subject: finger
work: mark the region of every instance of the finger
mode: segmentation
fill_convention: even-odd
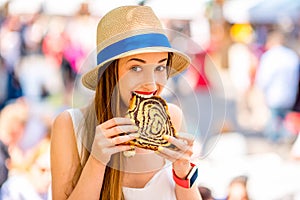
[[[183,151],[187,151],[190,147],[190,145],[189,145],[187,140],[179,139],[172,136],[166,135],[164,135],[164,139],[171,143],[177,147],[181,150]]]
[[[168,157],[171,161],[173,160],[174,161],[178,159],[190,160],[190,156],[191,157],[188,153],[184,153],[181,151],[176,151],[166,148],[160,146],[158,149],[158,152],[166,157]]]
[[[111,155],[112,155],[119,152],[127,151],[132,149],[133,148],[129,145],[117,145],[119,146],[114,146],[106,149],[106,153],[110,154]]]
[[[104,148],[100,150],[100,149],[97,151],[93,151],[92,154],[96,159],[102,162],[106,165],[110,159],[113,154],[120,152],[131,150],[133,148],[129,145],[118,145],[120,146],[115,146]]]
[[[106,121],[99,126],[103,129],[108,129],[114,127],[118,125],[132,125],[136,124],[129,118],[117,117]]]
[[[172,162],[175,162],[177,160],[165,154],[158,151],[155,151],[158,155]]]
[[[195,136],[191,134],[182,132],[180,132],[177,136],[178,139],[181,139],[187,141],[188,144],[191,145],[193,144],[195,140]]]
[[[108,138],[116,136],[123,133],[133,133],[138,131],[138,127],[134,125],[120,125],[116,126],[106,130],[103,132],[104,136]]]
[[[119,145],[126,142],[130,141],[139,137],[139,134],[133,133],[135,134],[132,134],[120,136],[115,137],[110,139],[111,143],[114,145]]]
[[[174,162],[178,160],[182,160],[189,161],[190,159],[191,158],[187,155],[185,155],[181,154],[176,157],[173,157],[169,155],[165,154],[161,152],[156,151],[158,154],[159,155],[164,158],[172,162]]]

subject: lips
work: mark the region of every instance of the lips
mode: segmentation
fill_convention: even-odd
[[[144,91],[136,91],[132,92],[135,93],[135,94],[145,98],[149,98],[156,94],[157,92],[157,90],[155,91],[148,92]]]

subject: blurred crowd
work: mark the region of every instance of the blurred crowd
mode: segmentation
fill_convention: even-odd
[[[56,114],[72,104],[72,95],[75,79],[82,61],[90,50],[93,36],[97,18],[90,17],[84,13],[78,13],[78,16],[67,17],[63,16],[48,16],[41,13],[19,15],[9,14],[5,8],[1,10],[0,25],[0,103],[0,143],[1,147],[0,158],[0,171],[1,199],[50,199],[48,192],[51,180],[50,169],[50,147],[51,123]]]
[[[33,200],[50,199],[48,192],[51,180],[49,152],[50,150],[51,124],[55,115],[62,110],[72,106],[73,100],[73,92],[77,77],[80,73],[80,68],[88,55],[95,48],[96,28],[99,16],[90,15],[87,5],[83,4],[76,14],[72,16],[55,16],[47,15],[41,12],[30,14],[10,14],[8,4],[0,8],[0,148],[0,171],[1,199],[28,199]],[[192,67],[185,72],[185,76],[172,80],[174,89],[188,101],[189,95],[194,94],[199,101],[213,94],[223,94],[222,99],[226,104],[226,114],[218,125],[220,129],[212,129],[209,139],[213,144],[206,142],[206,146],[216,146],[208,155],[207,160],[221,160],[225,158],[239,157],[248,153],[246,147],[248,138],[258,138],[271,145],[288,145],[289,151],[288,159],[300,160],[300,141],[298,137],[300,120],[300,97],[299,88],[300,64],[299,60],[300,50],[300,24],[295,23],[292,27],[287,28],[276,24],[266,24],[238,23],[228,22],[222,15],[221,7],[223,1],[209,1],[206,7],[205,18],[209,26],[209,38],[199,51],[192,55]],[[247,185],[248,177],[237,175],[228,178],[232,181],[224,183],[223,187],[228,191],[218,195],[217,189],[211,184],[203,182],[199,188],[204,199],[227,199],[244,200],[251,199],[251,192],[247,192]],[[192,28],[188,20],[178,20],[167,19],[166,26],[192,37],[194,36],[192,29],[202,29],[200,25]],[[192,88],[191,92],[182,87],[180,78],[188,81]],[[188,127],[195,127],[193,120],[187,121]],[[204,118],[200,128],[207,125]],[[200,110],[206,115],[207,110]],[[207,108],[213,105],[202,105]]]

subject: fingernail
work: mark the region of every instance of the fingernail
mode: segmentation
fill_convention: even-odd
[[[135,120],[131,119],[130,119],[133,124],[135,124]]]
[[[129,134],[131,135],[131,136],[135,138],[139,138],[140,136],[140,134],[138,133]]]
[[[164,135],[162,136],[164,140],[167,140],[171,137],[168,135]]]
[[[163,151],[164,148],[161,146],[159,146],[158,149],[158,151]]]
[[[175,132],[174,136],[175,134],[175,137],[178,137],[179,136],[179,132]]]
[[[137,131],[139,128],[136,126],[134,126],[134,130]]]

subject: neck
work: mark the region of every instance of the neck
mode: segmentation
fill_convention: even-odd
[[[123,161],[124,165],[124,172],[127,173],[146,173],[156,171],[162,168],[165,164],[165,159],[160,156],[155,153],[155,152],[147,150],[144,150],[137,148],[137,153],[132,157],[128,157],[122,156]]]

